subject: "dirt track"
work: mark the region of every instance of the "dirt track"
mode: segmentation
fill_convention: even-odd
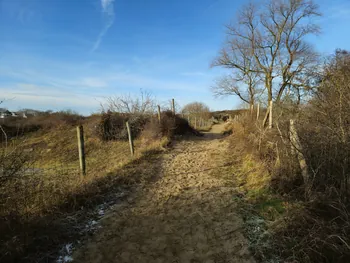
[[[247,242],[241,233],[242,221],[236,213],[236,206],[234,201],[232,187],[225,187],[225,181],[211,175],[211,171],[223,164],[218,157],[226,144],[219,134],[223,130],[223,125],[217,125],[201,139],[196,138],[179,142],[165,155],[161,162],[162,169],[158,180],[144,188],[129,202],[111,211],[102,222],[102,227],[94,237],[73,256],[76,262],[199,262],[254,262],[247,248]]]

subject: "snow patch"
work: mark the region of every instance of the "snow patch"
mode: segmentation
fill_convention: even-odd
[[[106,211],[111,209],[117,205],[119,203],[115,201],[127,195],[127,193],[122,191],[118,193],[117,193],[114,199],[108,202],[106,202],[97,206],[95,210],[92,214],[90,219],[86,222],[85,221],[85,225],[80,225],[80,230],[81,236],[83,236],[87,234],[93,233],[99,228],[101,228],[100,224],[99,226],[99,222],[104,216]],[[63,246],[60,251],[58,259],[55,261],[58,263],[66,263],[73,262],[73,258],[72,256],[74,249],[73,243],[68,243]],[[79,239],[74,242],[79,245],[81,243]],[[82,210],[84,209],[82,206]]]
[[[98,214],[99,216],[103,216],[105,212],[103,211],[105,210],[101,209],[98,211]]]
[[[62,249],[61,250],[60,255],[56,262],[59,263],[63,263],[72,262],[73,260],[72,256],[73,248],[73,244],[71,243],[64,245]]]

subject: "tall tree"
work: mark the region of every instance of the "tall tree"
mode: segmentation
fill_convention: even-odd
[[[309,67],[315,64],[317,60],[317,55],[305,41],[306,36],[319,33],[319,28],[311,19],[320,16],[317,5],[311,0],[269,0],[262,4],[255,4],[251,3],[245,6],[239,13],[235,22],[227,26],[227,40],[225,45],[213,63],[217,66],[221,66],[243,74],[252,73],[258,74],[263,82],[266,91],[268,106],[273,100],[279,104],[287,87],[300,89],[306,87],[307,83],[304,78]],[[252,59],[254,63],[245,63],[247,57]],[[264,126],[268,118],[269,111],[268,110],[264,120]]]

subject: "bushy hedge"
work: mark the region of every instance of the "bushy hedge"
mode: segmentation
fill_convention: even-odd
[[[127,120],[129,123],[132,135],[134,138],[138,136],[146,124],[149,120],[149,116],[139,115],[135,115],[116,113],[108,112],[102,114],[100,121],[96,128],[97,130],[97,134],[99,138],[105,141],[112,140],[127,140],[128,136],[126,126]]]
[[[189,133],[198,135],[200,134],[189,125],[188,121],[178,116],[174,116],[171,111],[167,111],[161,113],[161,119],[160,124],[156,116],[125,114],[108,112],[101,115],[100,121],[96,128],[97,134],[99,138],[105,141],[112,140],[127,140],[128,136],[126,126],[126,121],[129,122],[130,127],[133,138],[137,138],[142,132],[143,136],[147,136],[155,138],[164,136],[170,138],[176,135],[183,135]]]

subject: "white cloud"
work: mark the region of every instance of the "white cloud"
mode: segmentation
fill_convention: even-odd
[[[57,72],[45,73],[38,70],[16,70],[0,67],[0,77],[1,75],[15,79],[17,83],[29,83],[35,85],[46,86],[60,90],[86,92],[92,93],[98,88],[97,92],[112,92],[117,89],[130,89],[139,90],[140,88],[149,90],[160,91],[203,91],[212,79],[203,79],[199,82],[190,80],[177,80],[155,77],[140,73],[122,70],[106,69],[100,69],[90,70],[80,74],[80,76],[75,76],[67,77],[64,71],[58,71],[61,73],[57,75]]]
[[[49,109],[58,110],[66,108],[81,109],[83,113],[87,114],[99,109],[99,100],[101,100],[101,96],[95,95],[96,96],[64,91],[46,86],[41,86],[24,83],[10,85],[0,86],[1,92],[1,96],[4,98],[14,98],[11,100],[7,101],[5,106],[11,109],[27,108],[42,109]]]
[[[113,2],[114,4],[114,0],[101,0],[102,12],[105,17],[105,24],[96,41],[91,51],[93,52],[98,49],[102,40],[104,36],[108,31],[111,26],[113,25],[115,17],[114,7]]]
[[[28,57],[17,53],[18,57],[26,58],[21,60],[17,59],[13,61],[8,58],[5,64],[0,66],[0,98],[15,98],[8,107],[15,109],[23,107],[42,109],[57,109],[72,108],[84,113],[88,113],[98,108],[99,103],[95,100],[103,101],[105,97],[127,93],[138,93],[140,89],[151,91],[157,98],[162,97],[166,100],[173,97],[177,99],[181,105],[194,100],[201,100],[208,103],[211,96],[209,88],[212,83],[213,74],[206,71],[202,66],[197,68],[191,65],[187,68],[182,66],[190,64],[187,59],[180,61],[167,60],[159,57],[151,58],[129,57],[135,61],[140,60],[144,66],[140,67],[131,63],[117,64],[108,60],[96,60],[84,62],[62,61],[51,60],[46,58]],[[27,63],[23,65],[18,62],[23,60]]]
[[[104,81],[104,80],[97,78],[85,78],[81,81],[81,85],[84,86],[94,88],[102,88],[107,86],[109,84]]]

